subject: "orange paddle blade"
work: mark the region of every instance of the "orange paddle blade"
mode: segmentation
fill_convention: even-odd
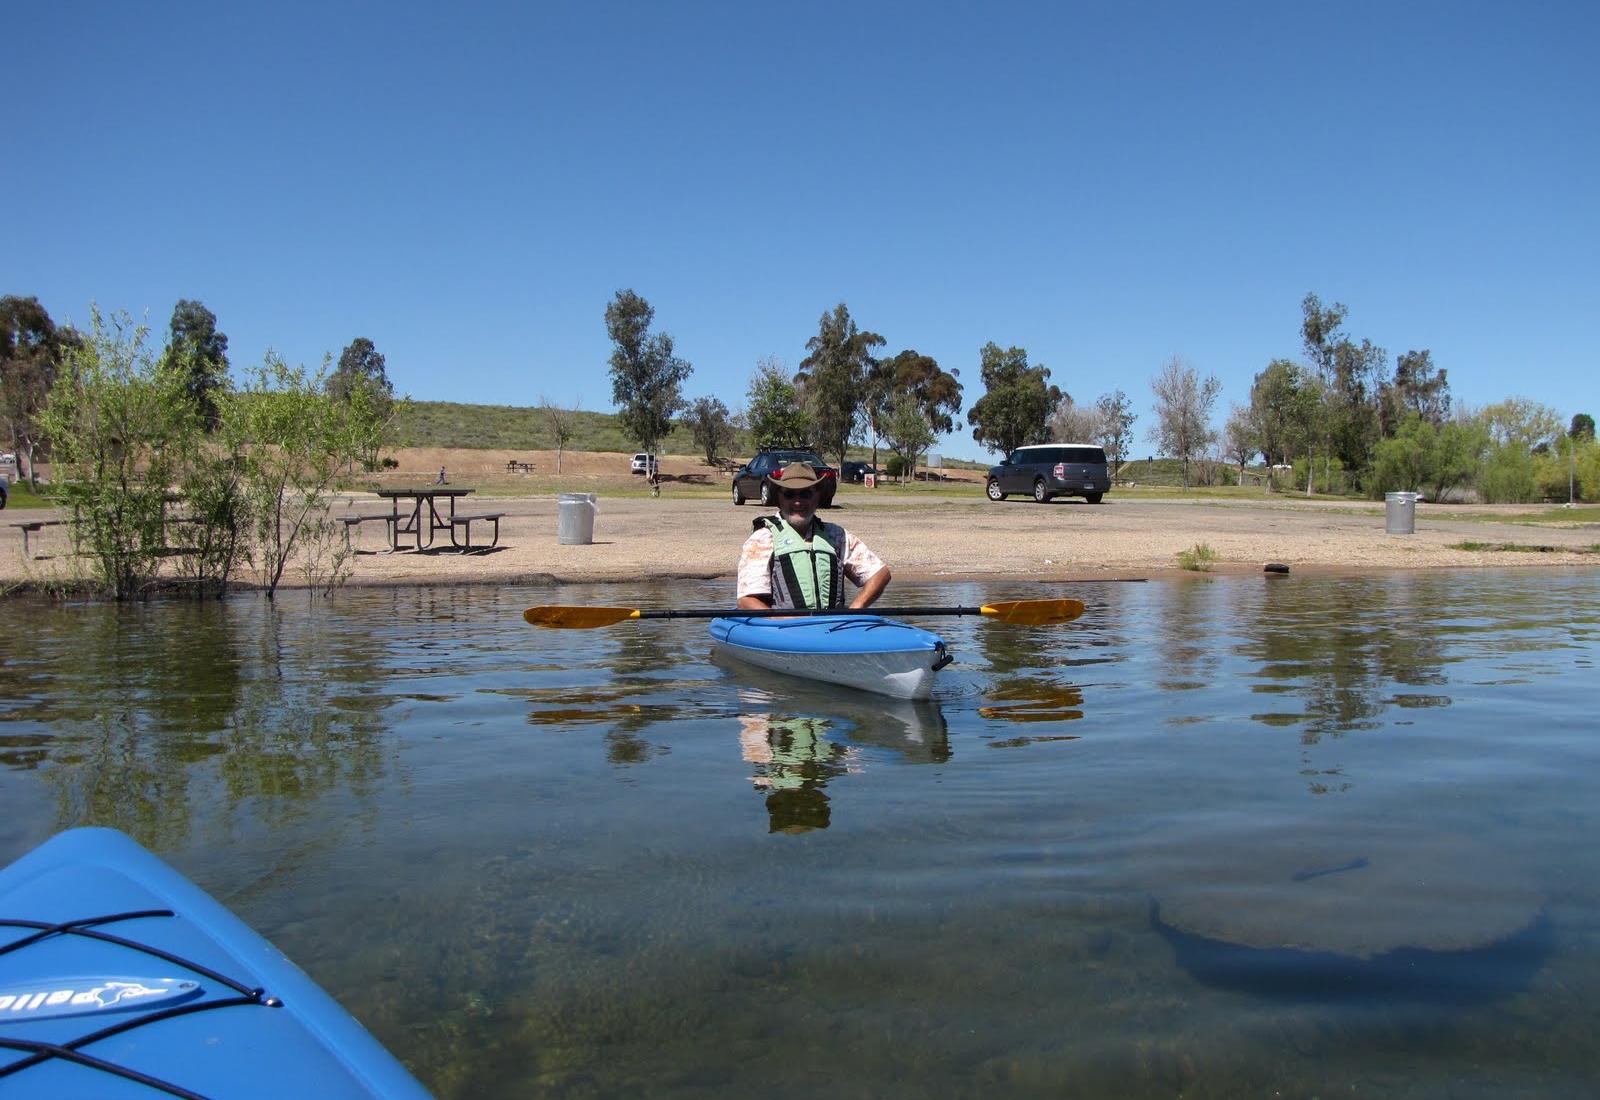
[[[524,618],[529,624],[550,628],[587,629],[607,626],[639,617],[639,610],[635,608],[619,607],[552,606],[531,606],[524,611]]]
[[[1083,602],[1073,599],[1053,599],[1049,600],[1025,600],[982,605],[981,612],[983,616],[995,618],[1003,622],[1025,625],[1056,625],[1073,621],[1083,614],[1085,608]]]

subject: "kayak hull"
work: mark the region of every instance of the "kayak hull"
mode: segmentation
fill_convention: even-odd
[[[358,1022],[266,940],[169,866],[115,829],[81,828],[61,833],[0,872],[0,1090],[29,1095],[148,1099],[164,1092],[137,1079],[140,1075],[197,1095],[232,1098],[282,1096],[418,1098],[430,1095]],[[104,1065],[79,1064],[63,1056],[40,1057],[32,1043],[60,1044]],[[58,927],[78,921],[79,933]]]
[[[785,676],[832,684],[896,698],[925,699],[930,696],[937,672],[951,661],[944,642],[938,635],[885,617],[842,614],[793,618],[724,617],[711,620],[710,631],[716,653]]]

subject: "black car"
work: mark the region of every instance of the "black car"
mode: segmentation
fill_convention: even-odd
[[[1045,503],[1055,496],[1082,496],[1089,504],[1099,504],[1110,487],[1106,456],[1103,448],[1090,444],[1051,444],[1024,446],[1012,451],[1000,465],[991,467],[986,484],[986,493],[990,500],[1002,501],[1011,493],[1029,493],[1036,502]]]
[[[875,468],[869,464],[855,461],[849,461],[842,464],[840,476],[842,480],[849,483],[860,484],[864,483],[866,476],[871,475],[876,476],[877,472]]]
[[[818,486],[820,507],[831,507],[837,488],[837,471],[814,452],[806,450],[783,449],[764,451],[758,454],[734,474],[732,485],[732,497],[734,505],[742,505],[748,499],[759,499],[761,504],[769,506],[775,504],[776,496],[772,483],[767,480],[769,474],[789,463],[802,462],[812,466],[823,479]]]

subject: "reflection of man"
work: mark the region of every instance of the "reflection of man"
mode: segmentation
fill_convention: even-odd
[[[740,746],[743,759],[761,769],[750,778],[756,788],[768,790],[766,805],[769,816],[769,831],[795,834],[827,827],[830,821],[829,800],[823,789],[830,778],[848,772],[855,751],[829,742],[824,736],[829,724],[821,719],[801,717],[784,719],[759,714],[741,716]]]

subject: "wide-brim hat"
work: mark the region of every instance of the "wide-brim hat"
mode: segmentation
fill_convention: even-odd
[[[802,462],[791,462],[768,475],[768,479],[780,487],[792,489],[804,489],[814,487],[826,479],[809,464]]]

